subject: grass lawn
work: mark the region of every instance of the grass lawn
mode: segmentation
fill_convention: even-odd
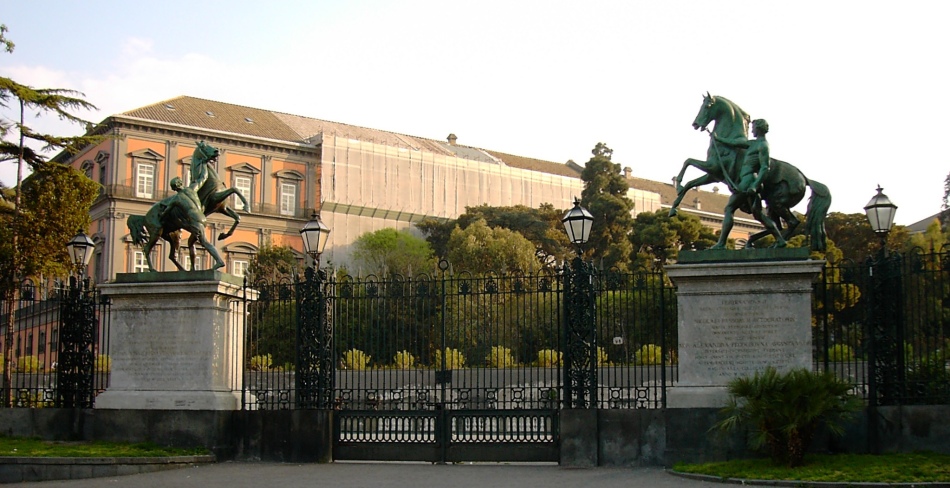
[[[0,457],[150,457],[173,456],[202,455],[211,454],[206,448],[174,448],[162,447],[149,443],[131,444],[103,442],[70,442],[48,441],[0,436]]]
[[[736,460],[724,462],[701,464],[676,464],[673,469],[679,472],[703,474],[727,478],[737,478],[767,480],[794,480],[824,482],[872,482],[895,483],[932,482],[950,482],[950,455],[927,452],[874,455],[840,454],[830,455],[805,455],[805,466],[798,468],[788,468],[773,465],[768,459]]]

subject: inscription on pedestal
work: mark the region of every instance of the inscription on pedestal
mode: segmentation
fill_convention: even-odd
[[[796,337],[795,324],[802,319],[781,300],[767,295],[737,298],[725,297],[708,297],[704,302],[715,301],[693,308],[693,325],[680,342],[680,353],[693,367],[700,368],[708,384],[720,384],[736,377],[751,375],[769,365],[780,365],[791,361],[797,363],[802,350],[810,347],[810,341]]]

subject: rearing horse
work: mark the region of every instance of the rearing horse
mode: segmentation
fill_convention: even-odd
[[[725,182],[733,192],[744,150],[717,143],[713,135],[729,140],[748,139],[748,127],[751,117],[737,105],[724,97],[711,96],[707,91],[702,105],[692,125],[694,129],[705,131],[710,123],[715,122],[707,152],[707,160],[703,161],[690,158],[685,161],[676,179],[677,195],[669,214],[675,215],[678,206],[689,190],[697,186],[718,182]],[[800,223],[791,210],[803,199],[806,186],[811,188],[811,195],[806,213],[806,230],[812,250],[825,250],[825,236],[824,221],[831,202],[831,193],[825,185],[814,180],[809,180],[796,166],[770,157],[769,171],[762,183],[759,195],[768,207],[767,213],[781,231],[784,222],[786,228],[781,235],[788,239]],[[684,174],[689,165],[704,171],[703,175],[681,186]],[[771,233],[767,230],[751,235],[745,247],[750,247],[753,242]]]
[[[203,141],[199,141],[193,154],[190,170],[191,181],[195,181],[201,177],[201,172],[208,171],[207,179],[197,191],[198,196],[204,206],[204,214],[220,213],[231,217],[234,221],[230,229],[225,233],[219,234],[218,239],[223,240],[232,235],[240,221],[240,216],[226,203],[229,196],[236,195],[244,203],[244,212],[250,212],[249,203],[241,192],[234,188],[225,188],[215,170],[211,164],[203,164],[218,157],[219,153],[217,149]],[[221,192],[218,188],[224,188]]]

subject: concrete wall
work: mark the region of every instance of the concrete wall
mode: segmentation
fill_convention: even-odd
[[[99,440],[133,442],[149,441],[171,446],[204,446],[213,450],[219,459],[262,460],[285,462],[329,462],[332,458],[332,411],[303,410],[264,411],[77,410],[44,408],[40,409],[0,409],[0,433],[11,436],[27,436],[53,440]],[[718,418],[718,409],[665,409],[619,410],[562,410],[561,415],[561,464],[565,466],[670,466],[677,462],[707,462],[752,456],[741,433],[722,435],[708,432]],[[836,439],[820,432],[810,449],[816,452],[907,452],[921,450],[950,453],[950,405],[930,406],[880,407],[875,411],[864,411],[848,426],[844,437]],[[869,436],[869,418],[879,427],[876,445],[870,442],[874,436]]]

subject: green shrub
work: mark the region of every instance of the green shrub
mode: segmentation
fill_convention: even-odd
[[[849,361],[854,359],[854,354],[853,350],[849,345],[843,344],[836,344],[828,349],[828,360],[834,362],[840,362]]]
[[[447,347],[445,350],[445,369],[459,369],[465,366],[466,359],[459,350]],[[438,369],[443,367],[442,358],[444,353],[440,350],[435,350],[433,367]]]
[[[608,355],[606,351],[603,347],[597,347],[597,366],[607,366],[610,364],[608,359]]]
[[[107,355],[98,355],[96,358],[95,368],[96,372],[111,372],[111,358]]]
[[[411,369],[415,363],[415,359],[413,355],[407,351],[403,350],[396,353],[393,360],[394,366],[398,369]]]
[[[656,365],[663,364],[663,351],[660,346],[653,344],[644,344],[637,352],[635,358],[635,363],[638,365]]]
[[[19,373],[35,373],[40,371],[40,362],[38,358],[34,356],[30,355],[31,356],[24,356],[18,359],[16,363],[16,371]]]
[[[713,427],[723,431],[732,431],[742,427],[748,427],[749,442],[752,448],[764,448],[774,463],[793,467],[802,466],[806,449],[820,424],[825,426],[830,434],[840,436],[843,432],[843,424],[851,418],[854,413],[863,407],[863,401],[850,393],[852,385],[827,372],[815,372],[805,369],[796,369],[780,375],[772,366],[751,377],[737,378],[729,382],[728,391],[731,397],[728,405],[721,410],[722,419]]]
[[[250,363],[248,367],[251,371],[269,371],[272,366],[272,356],[269,354],[265,355],[255,355],[250,359]]]
[[[346,369],[357,370],[362,370],[366,369],[371,359],[372,358],[359,349],[354,348],[344,352],[343,357],[343,364]]]
[[[538,356],[537,365],[540,367],[555,367],[560,365],[562,360],[562,353],[551,349],[545,349],[538,352]]]
[[[516,366],[517,363],[510,349],[502,346],[494,346],[486,359],[487,367],[500,368],[506,368]]]

